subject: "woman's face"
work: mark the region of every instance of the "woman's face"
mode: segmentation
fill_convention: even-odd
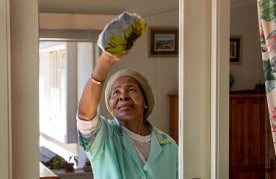
[[[147,107],[144,96],[137,82],[131,77],[119,77],[119,78],[115,80],[112,86],[109,102],[110,107],[113,114],[116,118],[121,120],[124,121],[128,121],[137,119],[143,119],[144,109],[147,108]]]

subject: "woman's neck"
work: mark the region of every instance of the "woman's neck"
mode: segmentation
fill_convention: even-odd
[[[144,123],[144,121],[135,122],[131,121],[132,122],[126,121],[124,121],[123,124],[123,126],[130,130],[131,131],[137,134],[144,136],[148,135],[152,132],[151,131],[148,126]]]

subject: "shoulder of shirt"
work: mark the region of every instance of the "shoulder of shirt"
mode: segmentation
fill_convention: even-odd
[[[146,121],[147,125],[149,125],[149,126],[154,133],[155,133],[156,137],[160,144],[166,144],[170,143],[174,141],[169,135],[158,128],[154,126],[148,121]],[[111,125],[118,128],[119,129],[118,131],[122,132],[122,127],[119,120],[115,119],[106,119],[105,117],[101,116],[99,116],[99,119],[103,120],[107,122]]]
[[[153,127],[153,130],[156,136],[158,141],[159,141],[160,144],[166,144],[170,143],[174,141],[168,134],[159,129],[155,127]]]
[[[174,141],[169,135],[158,128],[154,126],[147,120],[143,121],[147,124],[145,125],[148,125],[155,134],[157,139],[161,145],[164,144],[175,143]]]
[[[120,135],[122,136],[123,134],[122,129],[122,125],[119,120],[115,119],[117,118],[112,119],[108,119],[103,116],[99,116],[99,119],[100,123],[107,125],[113,128],[114,130],[115,131]]]
[[[147,120],[145,120],[146,125],[148,125],[155,134],[160,144],[166,144],[174,142],[174,141],[169,135],[158,128],[154,126]]]

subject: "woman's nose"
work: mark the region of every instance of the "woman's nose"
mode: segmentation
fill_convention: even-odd
[[[129,100],[129,96],[124,92],[123,91],[120,95],[119,99],[120,101]]]

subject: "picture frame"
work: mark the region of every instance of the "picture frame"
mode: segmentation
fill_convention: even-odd
[[[241,63],[242,58],[241,60],[242,55],[241,57],[242,51],[242,36],[238,35],[230,35],[230,64],[241,64]]]
[[[178,55],[178,29],[176,28],[151,28],[150,31],[150,40],[149,47],[150,45],[149,56],[152,57],[177,57]]]

